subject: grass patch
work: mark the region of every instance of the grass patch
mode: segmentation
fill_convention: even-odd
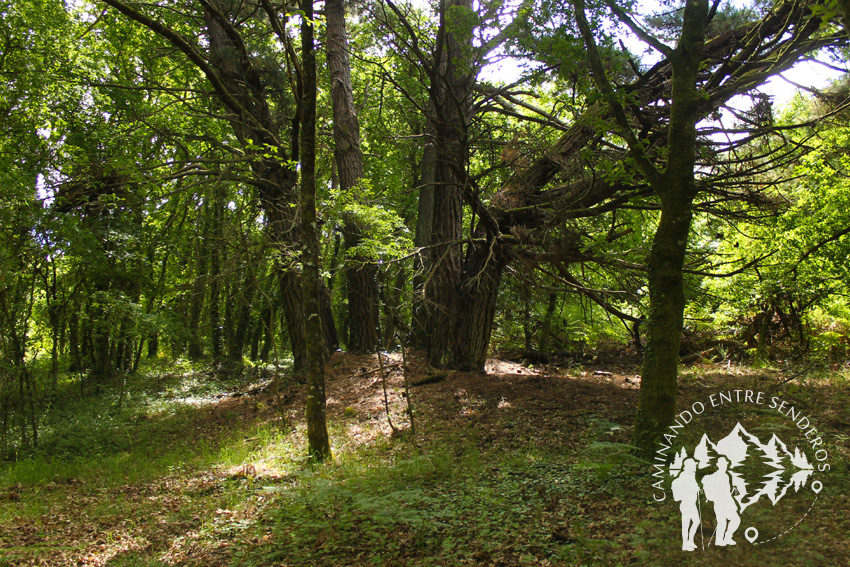
[[[361,398],[340,398],[330,427],[335,460],[315,469],[307,464],[302,422],[294,418],[295,431],[285,429],[268,401],[223,396],[239,386],[177,373],[133,381],[119,412],[111,395],[70,400],[53,415],[77,420],[64,429],[59,421],[45,428],[43,451],[0,468],[0,564],[147,566],[184,565],[272,566],[341,565],[653,565],[662,567],[682,564],[677,504],[653,502],[649,463],[633,456],[628,445],[630,415],[616,408],[624,391],[575,378],[545,381],[521,376],[516,382],[484,383],[479,390],[473,377],[456,376],[415,391],[419,435],[390,436],[380,402],[371,411]],[[817,417],[828,442],[833,469],[814,512],[791,533],[769,545],[706,549],[687,555],[688,565],[838,565],[846,554],[848,475],[848,397],[843,385],[793,389],[777,392]],[[714,438],[730,420],[745,419],[751,433],[790,435],[787,420],[769,412],[743,412],[731,405],[703,418]],[[707,374],[683,389],[682,404],[705,397],[705,387],[728,388],[728,379]],[[766,506],[748,518],[770,527],[776,510]],[[88,430],[88,444],[74,444]],[[709,532],[714,518],[703,526]]]

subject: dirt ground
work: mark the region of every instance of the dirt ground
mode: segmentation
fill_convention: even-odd
[[[611,440],[626,443],[638,398],[639,378],[636,364],[624,362],[570,368],[534,367],[498,360],[488,361],[485,373],[434,371],[428,367],[421,353],[410,353],[405,374],[400,353],[384,354],[382,374],[376,355],[353,356],[337,352],[326,365],[328,422],[345,425],[345,437],[334,441],[351,449],[370,445],[382,437],[405,435],[410,426],[405,390],[415,409],[417,443],[426,444],[446,431],[463,432],[479,449],[510,449],[527,445],[532,436],[537,450],[575,452],[588,442],[588,418],[602,419],[616,432]],[[70,478],[55,484],[13,487],[0,496],[0,504],[26,503],[58,490],[68,495],[64,502],[56,502],[35,519],[23,515],[0,527],[0,548],[36,551],[21,554],[1,565],[119,565],[113,559],[130,550],[151,549],[168,565],[227,565],[234,543],[213,543],[202,537],[201,518],[186,504],[189,498],[220,493],[225,483],[245,475],[277,483],[287,483],[286,476],[264,465],[247,464],[239,467],[174,472],[151,483],[108,489]],[[215,439],[236,421],[243,426],[286,418],[299,436],[303,430],[303,392],[296,384],[288,387],[261,380],[225,394],[198,409],[197,430],[178,433],[174,438]],[[745,386],[775,392],[798,380],[777,372],[754,372],[731,366],[709,365],[685,376],[679,391],[682,408],[702,397],[708,388]],[[822,418],[845,436],[850,430],[850,415],[845,396],[835,396],[831,385],[809,393]],[[230,522],[262,515],[265,504],[262,495],[250,494],[251,503],[240,510],[236,519],[228,509],[215,512]],[[110,498],[139,513],[133,518],[108,514]],[[607,503],[588,503],[590,515],[597,504],[599,530],[616,530],[606,526]],[[847,444],[837,450],[847,459]]]

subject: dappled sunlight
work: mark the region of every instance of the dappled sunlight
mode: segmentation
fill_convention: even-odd
[[[0,514],[8,520],[0,530],[0,539],[20,557],[37,557],[39,566],[132,565],[144,561],[193,566],[295,564],[344,564],[358,564],[357,556],[379,546],[402,564],[414,564],[439,552],[459,534],[472,534],[461,553],[468,564],[519,564],[522,553],[563,566],[591,551],[627,564],[643,545],[663,557],[671,552],[654,543],[635,543],[638,534],[623,535],[622,523],[664,525],[663,537],[674,533],[646,504],[644,464],[626,453],[637,397],[635,368],[591,367],[561,373],[557,367],[529,369],[515,363],[491,366],[505,373],[433,373],[418,353],[408,356],[408,379],[418,428],[415,436],[409,433],[401,365],[387,368],[387,400],[392,421],[402,433],[395,436],[387,420],[383,384],[375,356],[337,355],[327,369],[329,425],[335,460],[314,469],[307,464],[302,390],[283,392],[284,405],[276,406],[273,391],[250,384],[224,390],[243,394],[214,397],[203,407],[188,407],[175,400],[157,412],[145,407],[127,418],[152,461],[134,477],[128,469],[141,461],[138,453],[122,451],[80,468],[67,468],[64,476],[48,482],[28,482],[0,491]],[[702,397],[707,383],[717,387],[780,387],[782,373],[702,366],[688,368],[682,380],[681,403]],[[826,426],[840,429],[848,422],[846,400],[833,385],[810,389]],[[824,492],[826,516],[847,505]],[[846,447],[835,447],[833,459],[847,461]],[[395,355],[387,359],[387,367],[401,361]],[[491,533],[486,543],[473,534]]]
[[[495,359],[488,359],[485,365],[485,372],[488,374],[500,375],[505,374],[528,375],[541,375],[542,371],[538,369],[530,368],[519,363]]]

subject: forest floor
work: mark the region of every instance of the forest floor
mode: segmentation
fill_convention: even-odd
[[[388,355],[386,400],[376,356],[335,355],[327,365],[328,414],[335,460],[315,468],[304,460],[303,392],[296,386],[273,386],[267,369],[246,371],[240,383],[225,382],[200,368],[153,366],[131,381],[123,395],[114,390],[54,409],[53,425],[42,428],[42,455],[0,466],[0,565],[121,566],[479,565],[484,566],[543,565],[699,565],[754,566],[850,565],[850,371],[844,366],[754,370],[725,363],[690,366],[682,374],[679,406],[685,409],[722,391],[764,392],[764,404],[723,403],[698,415],[683,438],[695,442],[704,432],[716,442],[738,422],[764,440],[773,431],[793,449],[811,442],[799,433],[791,419],[768,405],[771,398],[787,402],[816,425],[828,452],[829,472],[815,472],[808,484],[773,504],[766,497],[745,512],[735,547],[706,546],[689,553],[681,551],[679,507],[667,490],[665,502],[655,502],[651,462],[634,457],[627,446],[640,383],[635,363],[602,362],[582,367],[530,367],[511,362],[489,361],[486,373],[435,373],[416,355],[408,359],[408,380],[415,419],[415,433],[410,429],[399,354]],[[711,540],[715,517],[703,507],[699,547]],[[760,544],[770,533],[782,536],[755,546],[745,541],[744,529],[758,524]],[[824,486],[811,504],[815,478]]]

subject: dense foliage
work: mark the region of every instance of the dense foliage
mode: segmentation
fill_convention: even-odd
[[[148,360],[209,359],[221,375],[238,375],[246,365],[276,362],[302,372],[312,345],[361,351],[424,347],[433,366],[481,370],[488,352],[517,352],[543,360],[555,353],[580,360],[602,347],[640,352],[657,353],[662,285],[650,276],[671,253],[660,246],[674,177],[690,186],[678,284],[686,301],[683,348],[713,357],[845,356],[850,315],[847,304],[848,121],[841,84],[827,93],[801,96],[779,110],[758,88],[806,56],[841,62],[846,41],[835,8],[810,1],[706,6],[699,32],[686,29],[696,2],[673,3],[642,19],[630,3],[443,1],[432,5],[361,2],[348,4],[344,24],[350,98],[336,99],[329,69],[334,54],[326,13],[270,2],[231,3],[225,0],[63,2],[3,2],[0,104],[2,199],[0,206],[0,454],[8,458],[37,450],[40,425],[67,383],[93,394],[119,387]],[[304,178],[307,157],[314,161],[319,265],[304,260]],[[308,28],[316,33],[317,98],[314,140],[308,133],[309,65],[299,33]],[[690,103],[674,87],[689,48],[705,43],[693,53]],[[307,294],[303,276],[316,268],[320,278]],[[361,160],[353,178],[343,154]],[[692,165],[677,153],[690,143]],[[343,128],[342,107],[356,119]]]

